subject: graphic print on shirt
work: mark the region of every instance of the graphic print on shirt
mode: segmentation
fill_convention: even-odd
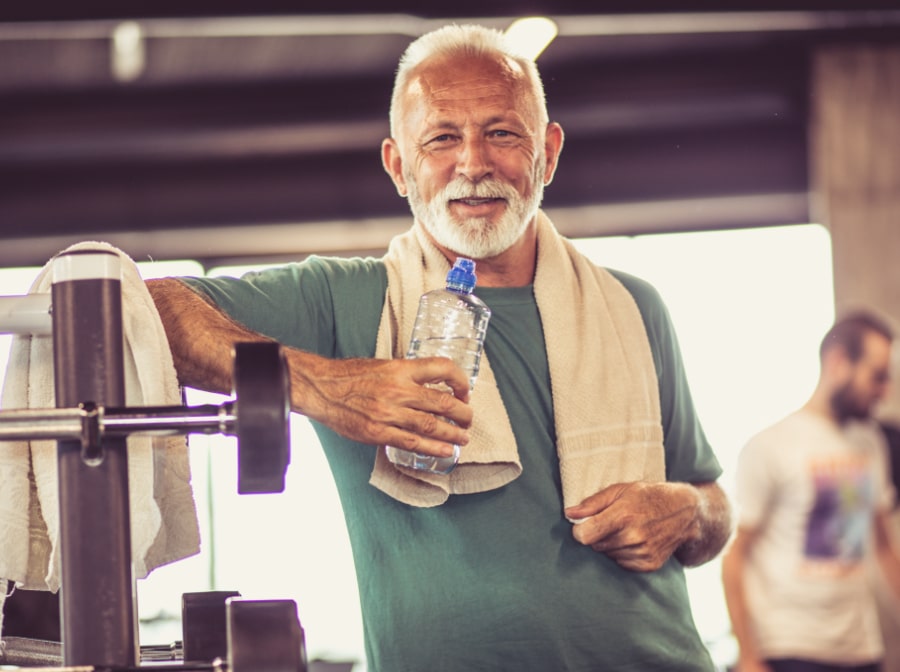
[[[874,487],[870,461],[860,456],[846,456],[812,460],[809,465],[815,493],[815,498],[807,523],[804,553],[808,562],[845,565],[861,562],[870,526],[874,501]]]

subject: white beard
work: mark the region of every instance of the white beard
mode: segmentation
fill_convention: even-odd
[[[458,176],[426,203],[419,192],[414,177],[405,170],[404,175],[408,189],[408,199],[413,215],[425,228],[438,244],[462,256],[474,259],[484,259],[496,256],[508,249],[519,239],[536,214],[542,200],[544,165],[543,159],[536,167],[531,195],[525,199],[509,184],[489,177],[475,184],[463,176]],[[493,223],[483,217],[475,217],[459,220],[450,212],[449,201],[466,198],[503,198],[508,205],[499,220]]]

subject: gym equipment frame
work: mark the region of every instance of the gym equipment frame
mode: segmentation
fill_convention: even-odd
[[[238,492],[243,493],[282,492],[290,456],[289,433],[290,391],[286,365],[279,346],[273,343],[240,343],[234,348],[234,399],[219,406],[126,408],[122,318],[121,258],[111,250],[63,252],[51,261],[51,293],[0,298],[0,333],[52,334],[56,409],[0,409],[0,440],[54,439],[58,445],[61,582],[61,644],[16,637],[0,640],[0,664],[84,672],[123,672],[129,670],[219,670],[233,672],[307,672],[302,629],[292,600],[244,600],[236,593],[185,594],[182,611],[185,640],[191,639],[198,655],[210,655],[211,660],[184,660],[182,647],[139,647],[130,529],[127,436],[133,434],[225,433],[238,436]],[[218,610],[219,619],[197,619],[211,609]],[[211,633],[204,622],[219,624]]]

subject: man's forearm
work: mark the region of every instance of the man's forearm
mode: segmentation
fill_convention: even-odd
[[[739,647],[739,669],[757,669],[762,662],[761,654],[758,648],[744,588],[745,563],[750,550],[750,546],[754,543],[756,532],[743,528],[739,528],[731,544],[722,557],[722,582],[724,595],[733,633]]]
[[[726,493],[715,483],[702,483],[693,485],[699,498],[693,535],[676,549],[675,556],[686,566],[691,567],[700,565],[712,559],[724,548],[732,531],[731,508]]]
[[[900,599],[900,558],[894,545],[892,531],[893,521],[889,512],[880,512],[876,515],[874,526],[876,557],[882,576],[894,595],[896,599]]]
[[[446,357],[411,360],[348,359],[333,360],[294,348],[283,348],[290,374],[292,409],[324,424],[346,437],[361,443],[396,446],[409,450],[442,456],[452,454],[452,445],[465,445],[468,441],[466,430],[472,423],[472,410],[464,401],[469,393],[468,379],[462,370]],[[233,347],[236,342],[271,340],[240,325],[176,278],[146,281],[164,326],[181,385],[227,394],[232,390]],[[428,383],[444,383],[454,391],[453,395],[424,386]],[[447,418],[452,422],[441,422],[437,416]]]
[[[233,346],[235,342],[263,340],[262,336],[245,328],[231,320],[223,313],[211,305],[202,297],[174,277],[156,280],[149,280],[145,283],[155,303],[168,339],[179,381],[183,385],[214,392],[228,393],[232,390]]]

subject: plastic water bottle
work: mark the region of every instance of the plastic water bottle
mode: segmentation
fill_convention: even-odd
[[[446,287],[428,292],[421,297],[406,358],[416,358],[442,356],[450,358],[468,374],[470,390],[474,387],[479,369],[487,327],[491,313],[490,308],[472,293],[476,285],[475,262],[465,258],[458,258],[446,277]],[[420,454],[390,446],[386,446],[386,453],[391,462],[397,465],[423,471],[439,473],[448,473],[454,469],[458,461],[460,448],[455,444],[453,455],[448,457],[439,457]],[[451,392],[449,386],[440,384],[430,386]]]

